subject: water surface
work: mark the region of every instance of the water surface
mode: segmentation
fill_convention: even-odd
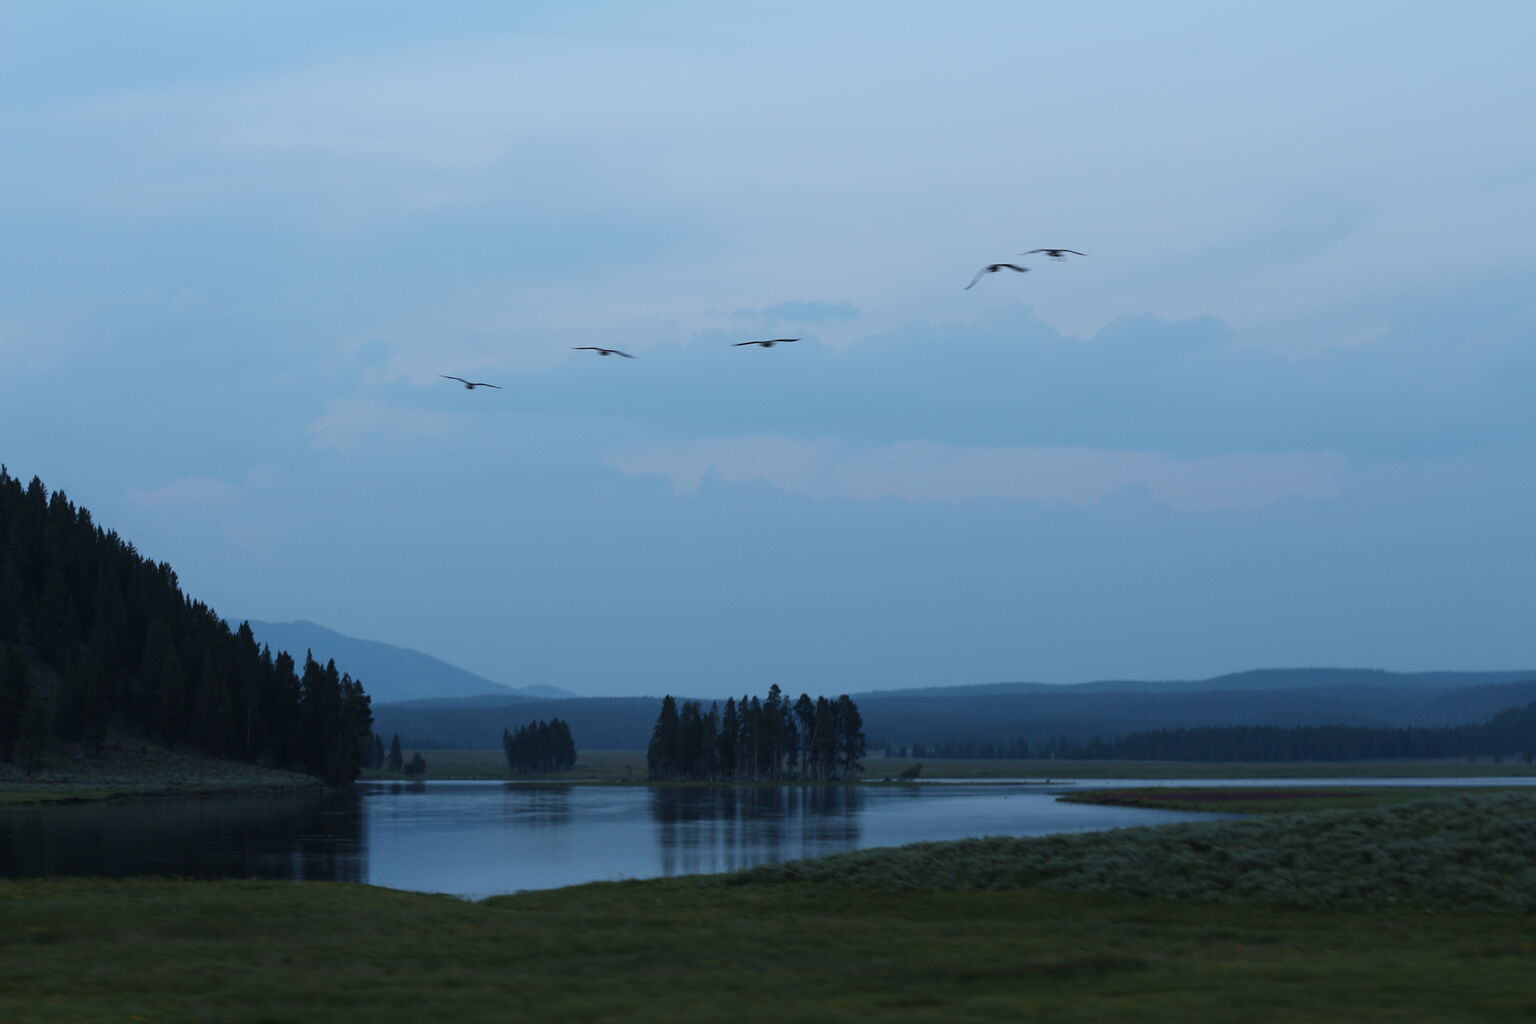
[[[252,877],[353,882],[477,898],[516,890],[551,888],[594,881],[714,872],[873,847],[991,835],[1023,836],[1085,831],[1208,818],[1214,815],[1056,802],[1057,794],[1087,788],[1160,785],[1380,785],[1383,780],[1093,780],[1049,786],[997,782],[835,787],[580,787],[483,781],[361,784],[346,791],[300,795],[148,801],[0,810],[0,876],[100,875],[119,876]],[[1529,784],[1528,780],[1390,780],[1401,785]]]

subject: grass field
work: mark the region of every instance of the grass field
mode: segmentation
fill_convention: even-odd
[[[0,808],[9,805],[248,792],[278,792],[316,787],[320,783],[311,776],[171,751],[144,741],[110,737],[101,753],[88,759],[75,759],[62,752],[53,753],[39,771],[29,776],[12,764],[0,763]]]
[[[1358,788],[1319,786],[1303,788],[1231,787],[1162,787],[1095,790],[1068,794],[1058,798],[1064,802],[1115,805],[1185,811],[1206,811],[1243,814],[1352,809],[1397,805],[1416,800],[1446,796],[1450,792],[1463,792],[1460,788],[1434,787],[1404,786]]]
[[[1526,794],[1482,794],[1371,810],[1278,816],[1037,839],[931,844],[762,868],[734,875],[601,884],[496,898],[480,903],[352,885],[307,883],[60,880],[0,882],[0,1020],[29,1024],[56,1022],[517,1021],[746,1021],[1367,1022],[1512,1021],[1536,1011],[1536,798]]]
[[[924,759],[920,777],[931,779],[967,778],[1029,781],[1118,778],[1141,779],[1196,778],[1379,778],[1536,776],[1536,767],[1522,763],[1463,760],[1257,763]],[[575,768],[569,772],[517,778],[592,784],[644,783],[647,764],[644,751],[581,751]],[[427,766],[426,779],[509,779],[505,761],[499,750],[422,750]],[[865,761],[864,782],[893,778],[918,761],[869,756]],[[404,778],[388,772],[364,772],[364,778]]]

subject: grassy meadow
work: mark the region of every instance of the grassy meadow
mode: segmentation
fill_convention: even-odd
[[[1536,794],[1486,793],[1371,809],[1278,815],[1035,839],[977,840],[862,852],[723,875],[599,884],[494,898],[481,902],[344,884],[79,879],[0,881],[0,1020],[20,1022],[539,1021],[1169,1021],[1508,1021],[1536,1014]]]
[[[1417,800],[1447,796],[1451,792],[1462,792],[1461,787],[1419,787],[1394,785],[1353,789],[1347,787],[1313,786],[1302,788],[1268,787],[1158,787],[1093,790],[1067,794],[1058,798],[1065,803],[1104,804],[1181,811],[1202,811],[1244,814],[1284,813],[1299,811],[1354,809],[1396,805]]]
[[[52,751],[41,768],[30,775],[11,763],[0,763],[0,810],[9,805],[82,802],[109,799],[171,797],[234,793],[283,792],[318,787],[319,781],[310,776],[170,750],[146,741],[111,735],[100,754],[78,759],[63,751]]]
[[[973,759],[922,759],[921,779],[966,779],[1031,781],[1120,778],[1134,779],[1295,778],[1394,778],[1536,776],[1536,766],[1513,761],[1421,760],[1337,762],[1216,762],[996,760]],[[646,758],[644,750],[580,751],[576,766],[569,772],[511,777],[501,750],[431,749],[420,751],[427,763],[426,779],[518,779],[604,785],[645,782]],[[896,777],[919,761],[872,756],[866,758],[861,780],[868,782]],[[404,775],[369,769],[362,778],[404,779]],[[417,751],[406,749],[406,758]]]

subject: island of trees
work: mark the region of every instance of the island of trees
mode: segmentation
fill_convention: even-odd
[[[147,560],[117,534],[95,525],[90,512],[71,503],[62,491],[48,492],[38,477],[25,487],[0,465],[0,758],[34,770],[51,748],[62,747],[87,758],[101,749],[110,728],[209,756],[305,772],[334,785],[354,780],[362,764],[381,753],[371,730],[371,703],[360,682],[308,655],[301,669],[290,655],[257,644],[248,623],[233,631],[209,606],[183,595],[171,565]]]
[[[728,699],[723,708],[713,702],[706,713],[698,701],[684,701],[681,705],[669,694],[663,700],[647,753],[648,778],[661,781],[680,780],[758,781],[791,780],[821,781],[846,779],[858,775],[866,749],[862,718],[854,701],[844,694],[835,700],[803,694],[792,704],[778,686],[773,684],[764,700],[754,696]]]
[[[531,774],[567,771],[575,766],[577,753],[570,728],[566,722],[557,717],[547,722],[537,719],[511,733],[504,728],[502,743],[509,770],[512,774]]]

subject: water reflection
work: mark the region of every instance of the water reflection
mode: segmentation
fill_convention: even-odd
[[[362,881],[368,873],[362,795],[354,790],[318,794],[168,801],[108,802],[84,805],[8,809],[0,818],[0,877],[37,877],[55,875],[125,876],[144,875],[213,878],[250,877],[329,881]]]
[[[654,787],[649,790],[649,808],[659,849],[661,872],[666,875],[724,872],[766,863],[817,856],[859,848],[861,836],[860,812],[864,809],[867,792],[852,786],[751,787]]]
[[[515,827],[558,827],[567,825],[571,817],[571,787],[564,785],[525,785],[518,786],[507,785],[503,801],[503,819],[509,825]]]

